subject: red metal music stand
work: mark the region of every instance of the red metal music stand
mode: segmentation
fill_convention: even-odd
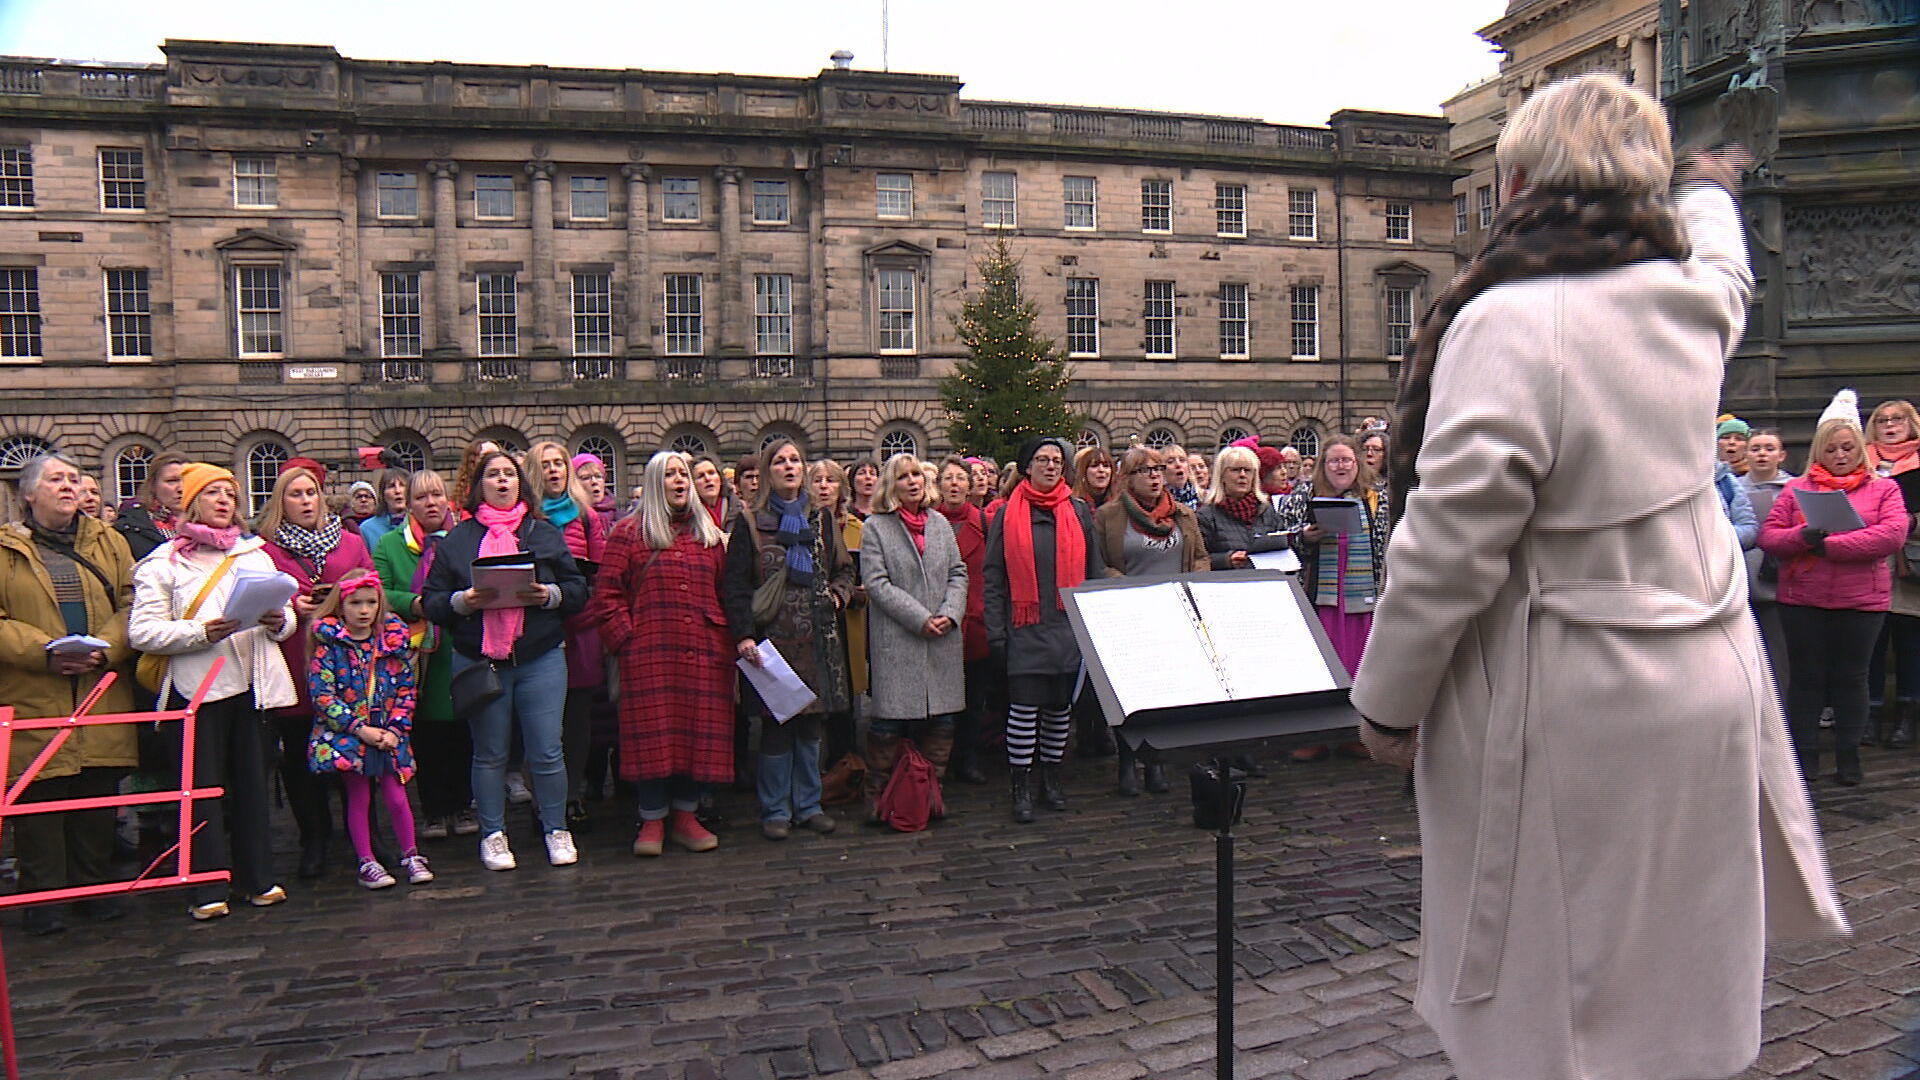
[[[10,816],[170,803],[179,803],[178,842],[159,855],[131,882],[112,882],[0,896],[0,909],[55,903],[231,880],[229,870],[191,872],[194,800],[221,797],[222,787],[194,788],[190,780],[194,774],[196,715],[224,661],[218,657],[184,709],[87,716],[119,676],[109,671],[69,717],[16,718],[11,706],[0,706],[0,778],[7,775],[14,732],[53,729],[57,733],[0,797],[0,829]],[[22,803],[22,794],[78,727],[111,724],[157,723],[175,720],[182,721],[181,773],[178,790]],[[4,952],[0,951],[0,1042],[7,1080],[20,1080]],[[152,877],[153,870],[177,850],[175,873]]]

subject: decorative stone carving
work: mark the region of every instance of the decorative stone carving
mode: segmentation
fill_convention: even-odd
[[[1629,50],[1616,41],[1589,50],[1553,66],[1550,70],[1552,81],[1598,72],[1614,73],[1625,77],[1630,73],[1631,61]]]
[[[1412,148],[1431,151],[1445,151],[1444,133],[1407,131],[1375,128],[1357,127],[1353,130],[1353,141],[1356,146],[1388,148]]]
[[[1851,26],[1894,25],[1920,20],[1920,4],[1913,0],[1796,0],[1795,23],[1810,29],[1818,29]]]
[[[622,176],[630,181],[637,181],[643,184],[649,180],[651,175],[651,169],[649,165],[634,163],[620,166],[620,172]]]
[[[1691,25],[1691,65],[1701,66],[1729,53],[1746,51],[1758,40],[1771,21],[1769,17],[1779,0],[1693,0],[1689,13]]]
[[[1787,209],[1785,274],[1788,319],[1799,320],[1881,316],[1908,317],[1920,315],[1920,199],[1889,203],[1799,207]]]
[[[431,176],[437,179],[452,179],[461,171],[458,162],[447,160],[433,160],[426,163],[426,169]]]
[[[255,88],[261,87],[318,90],[325,88],[325,80],[320,69],[314,66],[285,65],[221,64],[196,63],[185,65],[185,76],[193,82],[204,86]]]
[[[837,94],[837,103],[840,109],[878,111],[895,111],[913,113],[931,113],[940,114],[946,111],[947,99],[941,95],[842,90]]]
[[[549,160],[532,160],[525,163],[525,170],[530,177],[536,180],[552,180],[555,170],[555,164]],[[537,155],[544,148],[544,144],[536,144],[534,148]]]

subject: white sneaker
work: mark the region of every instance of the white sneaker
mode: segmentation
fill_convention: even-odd
[[[578,861],[578,852],[570,832],[566,830],[554,830],[545,833],[545,841],[550,864],[554,866],[572,865]]]
[[[487,869],[497,871],[507,871],[514,870],[517,864],[505,833],[497,831],[487,835],[481,840],[480,849],[482,862]]]
[[[530,803],[533,799],[533,794],[520,773],[516,772],[508,772],[506,779],[506,784],[508,800],[511,804],[520,805]]]

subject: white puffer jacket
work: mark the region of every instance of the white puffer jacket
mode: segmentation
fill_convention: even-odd
[[[269,573],[277,570],[259,538],[250,536],[241,539],[230,552],[237,556],[231,569],[217,582],[192,619],[182,617],[225,554],[201,546],[184,555],[170,543],[158,547],[134,567],[134,600],[129,616],[129,640],[135,651],[172,656],[168,677],[161,686],[162,700],[170,688],[189,698],[209,672],[216,657],[226,660],[208,695],[207,701],[223,700],[251,689],[261,710],[295,705],[298,699],[278,643],[297,631],[294,609],[286,606],[283,630],[277,637],[261,626],[246,627],[209,647],[204,625],[220,617],[235,585],[235,571],[252,570]]]

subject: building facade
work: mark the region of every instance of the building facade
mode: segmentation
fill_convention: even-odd
[[[163,66],[105,66],[0,60],[0,364],[11,368],[0,408],[0,476],[44,446],[61,446],[100,471],[111,495],[128,493],[161,446],[232,464],[257,502],[281,461],[298,453],[345,464],[361,445],[392,445],[411,463],[449,468],[476,436],[517,446],[548,437],[604,455],[623,480],[663,445],[730,457],[787,433],[816,455],[948,449],[936,383],[962,353],[951,324],[989,241],[1009,239],[1044,327],[1070,356],[1086,439],[1172,441],[1207,449],[1246,432],[1310,442],[1385,406],[1416,316],[1453,271],[1450,166],[1443,118],[1342,111],[1323,129],[1218,117],[962,100],[958,79],[834,68],[808,79],[354,60],[328,48],[168,41]]]

